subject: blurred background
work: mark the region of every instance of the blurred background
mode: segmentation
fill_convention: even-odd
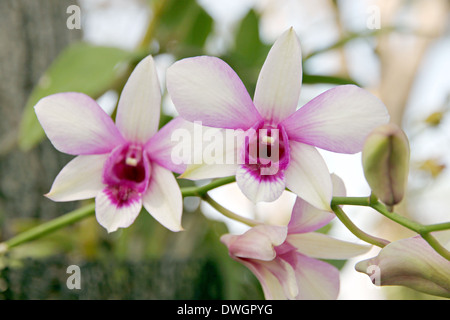
[[[165,90],[165,69],[178,59],[205,54],[221,57],[236,71],[252,96],[259,71],[272,44],[281,33],[292,26],[298,34],[302,46],[304,75],[300,106],[322,92],[337,85],[352,83],[367,89],[384,101],[391,115],[391,119],[405,130],[411,145],[411,163],[408,194],[395,211],[421,223],[436,223],[450,220],[447,199],[450,194],[450,116],[450,61],[450,3],[446,0],[227,0],[131,0],[0,0],[0,242],[43,222],[62,215],[86,203],[54,203],[43,196],[49,190],[54,178],[71,157],[57,152],[48,141],[36,120],[32,107],[42,97],[56,92],[73,91],[83,92],[95,98],[106,111],[113,115],[122,87],[136,63],[148,54],[154,54],[164,96],[162,109],[161,126],[177,114]],[[229,258],[225,246],[218,241],[222,234],[244,232],[245,226],[221,218],[212,208],[195,198],[185,198],[184,233],[170,233],[143,211],[131,227],[109,234],[92,217],[32,242],[15,248],[0,258],[0,299],[263,299],[261,289],[255,277],[244,267]],[[379,288],[372,285],[368,277],[353,270],[355,262],[376,255],[378,251],[375,247],[368,254],[346,261],[328,261],[341,269],[341,288],[339,299],[437,299],[402,287]],[[212,191],[211,195],[225,206],[239,214],[278,223],[288,220],[295,198],[287,193],[275,203],[252,206],[233,184]],[[370,192],[362,171],[360,155],[339,155],[322,151],[330,170],[344,179],[348,196],[367,196]],[[349,216],[364,231],[392,241],[411,236],[408,230],[385,219],[370,209],[355,207],[344,207]],[[78,265],[81,270],[81,290],[69,290],[66,285],[68,265]],[[344,240],[360,242],[336,220],[323,231]],[[193,182],[179,180],[181,186],[190,186]]]

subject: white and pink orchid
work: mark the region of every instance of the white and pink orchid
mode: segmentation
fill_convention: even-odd
[[[98,222],[110,232],[131,226],[143,207],[161,224],[172,231],[182,230],[181,222],[182,210],[182,195],[172,171],[180,173],[185,170],[185,166],[173,164],[170,155],[170,137],[172,130],[185,121],[181,119],[174,119],[158,132],[160,114],[161,92],[153,58],[149,55],[138,64],[128,80],[119,99],[115,124],[110,116],[91,98],[85,94],[72,92],[55,94],[41,99],[35,107],[36,115],[51,142],[59,151],[77,156],[64,167],[56,178],[47,197],[55,201],[71,201],[91,198],[95,197],[95,211]]]
[[[344,85],[328,90],[297,110],[302,82],[302,64],[300,44],[295,31],[291,28],[276,41],[271,49],[259,75],[253,101],[242,82],[230,66],[219,58],[204,56],[182,59],[167,69],[167,88],[174,104],[181,117],[192,122],[200,121],[204,126],[245,131],[248,137],[233,152],[237,152],[243,160],[232,165],[215,164],[193,165],[182,175],[186,179],[201,179],[235,175],[237,183],[244,194],[253,201],[272,201],[278,198],[286,187],[299,196],[318,208],[329,211],[332,194],[330,175],[326,164],[316,147],[339,153],[356,153],[361,151],[365,137],[375,128],[389,121],[389,116],[383,103],[376,97],[367,91],[353,85]],[[270,153],[277,153],[275,160],[271,161],[260,155],[248,151],[264,148]],[[270,174],[261,172],[268,167],[277,167]]]
[[[332,265],[319,259],[345,259],[365,253],[371,247],[339,240],[315,231],[328,223],[335,217],[333,213],[317,209],[297,196],[292,212],[290,220],[287,226],[260,224],[240,235],[226,234],[221,237],[221,241],[228,247],[230,256],[250,269],[260,282],[266,299],[299,299],[303,300],[320,299],[334,299],[338,297],[340,285],[338,269]],[[333,175],[334,195],[345,195],[345,189],[341,179]]]

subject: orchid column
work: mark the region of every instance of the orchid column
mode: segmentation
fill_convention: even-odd
[[[254,202],[276,200],[287,187],[293,192],[319,209],[329,210],[332,196],[332,185],[327,166],[316,147],[339,153],[356,153],[361,151],[366,136],[375,128],[387,122],[389,118],[386,108],[380,100],[365,90],[352,85],[338,86],[323,93],[297,110],[302,80],[302,64],[300,44],[295,32],[291,27],[273,45],[263,66],[259,76],[253,101],[236,73],[222,59],[206,56],[188,58],[178,61],[167,70],[167,89],[181,117],[191,122],[200,121],[205,126],[245,131],[245,139],[234,151],[242,161],[238,161],[232,165],[212,164],[189,166],[183,177],[190,179],[200,179],[236,175],[236,181],[243,193]],[[277,156],[268,158],[250,151],[264,149]]]

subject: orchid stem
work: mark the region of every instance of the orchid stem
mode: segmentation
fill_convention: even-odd
[[[334,212],[338,218],[355,236],[364,241],[382,248],[389,244],[389,241],[379,238],[373,236],[368,234],[357,227],[349,218],[341,208],[337,205],[332,204],[331,208]]]
[[[419,234],[435,251],[448,260],[450,260],[450,252],[439,243],[430,233],[432,232],[446,230],[450,229],[450,222],[441,223],[428,225],[424,225],[411,220],[394,212],[389,210],[385,205],[372,197],[334,197],[331,203],[331,205],[337,216],[340,212],[336,213],[335,208],[340,209],[337,205],[345,205],[366,206],[372,208],[383,215],[387,218]],[[346,225],[351,231],[351,229]]]
[[[258,226],[256,225],[262,224],[254,220],[240,216],[222,206],[214,200],[207,194],[206,194],[201,198],[209,204],[220,213],[226,217],[245,224],[251,227]]]
[[[17,235],[4,242],[0,243],[0,255],[12,248],[27,242],[40,238],[52,232],[73,224],[95,214],[95,204],[91,203],[57,218],[41,224]],[[198,187],[181,188],[182,197],[193,196],[203,197],[209,189],[210,190],[235,181],[235,177],[227,177],[225,178],[217,179],[206,185]]]
[[[203,186],[195,187],[190,187],[182,188],[181,191],[183,197],[193,196],[196,197],[203,197],[208,191],[216,188],[230,183],[235,182],[235,178],[236,177],[232,176],[230,177],[220,178],[212,181],[212,182]]]
[[[4,242],[0,243],[0,254],[5,252],[12,248],[35,239],[39,238],[64,227],[75,223],[83,219],[93,215],[95,211],[95,203],[90,204],[70,212],[64,215],[39,225],[21,233],[15,236]]]

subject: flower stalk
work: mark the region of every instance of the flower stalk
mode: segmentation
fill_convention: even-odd
[[[361,230],[356,226],[339,206],[344,205],[363,206],[372,208],[389,219],[419,234],[435,251],[448,260],[450,260],[450,252],[439,243],[436,238],[432,236],[431,232],[441,231],[450,229],[450,222],[425,225],[410,220],[394,212],[390,212],[381,202],[371,197],[350,197],[334,196],[331,202],[331,207],[338,218],[355,236],[364,241],[382,248],[390,243],[387,240],[375,237]],[[0,244],[0,254],[6,253],[8,250],[30,241],[40,238],[52,232],[73,224],[94,215],[95,211],[95,204],[91,203],[50,221],[44,223],[21,233]],[[231,219],[241,222],[250,226],[255,226],[259,224],[257,221],[240,216],[223,207],[210,197],[207,192],[224,185],[235,182],[235,177],[231,176],[217,179],[203,186],[187,187],[181,188],[181,193],[183,197],[200,197],[223,215]]]

